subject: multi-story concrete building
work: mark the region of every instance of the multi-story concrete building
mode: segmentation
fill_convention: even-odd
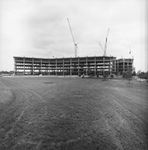
[[[15,75],[40,75],[38,74],[47,75],[83,75],[81,74],[97,76],[98,75],[103,75],[104,73],[109,75],[110,74],[116,74],[120,72],[122,74],[123,72],[128,70],[128,68],[132,69],[133,61],[134,60],[126,59],[122,59],[116,60],[116,57],[110,56],[97,56],[93,57],[76,57],[70,58],[72,57],[66,58],[53,58],[49,59],[45,58],[41,58],[21,57],[14,57],[14,61]]]
[[[127,71],[133,71],[133,59],[128,58],[130,59],[121,58],[123,59],[117,59],[116,62],[116,71],[118,74],[122,74]]]

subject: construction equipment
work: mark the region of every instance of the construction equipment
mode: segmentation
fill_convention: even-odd
[[[99,44],[101,48],[104,52],[104,56],[106,56],[107,46],[107,41],[109,32],[109,28],[108,27],[107,35],[106,36],[104,49],[101,44],[100,42]]]
[[[104,49],[101,44],[101,43],[98,42],[102,50],[104,51]]]
[[[75,53],[75,57],[77,57],[77,51],[78,47],[77,44],[79,44],[75,42],[73,34],[70,23],[68,17],[67,19],[70,30],[71,34],[73,40]]]
[[[108,29],[105,42],[104,52],[104,56],[106,56],[107,46],[107,40],[109,32],[109,27]]]
[[[101,43],[98,42],[101,48],[104,52],[103,59],[103,64],[102,69],[104,80],[106,78],[105,67],[105,59],[107,48],[107,40],[109,32],[109,28],[108,27],[107,34],[105,40],[105,44],[104,49],[101,44]]]

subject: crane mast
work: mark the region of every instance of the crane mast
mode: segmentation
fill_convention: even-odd
[[[101,43],[98,42],[98,43],[103,51],[104,51],[104,56],[106,56],[107,46],[107,40],[109,32],[109,28],[108,27],[107,35],[106,35],[104,49],[101,44]]]
[[[77,56],[77,51],[78,47],[76,42],[75,44],[75,41],[72,30],[69,19],[67,18],[68,23],[71,34],[74,45],[75,55],[76,58]]]
[[[105,79],[105,59],[107,48],[107,40],[109,32],[109,28],[108,27],[107,34],[105,39],[105,43],[104,48],[102,47],[101,43],[98,42],[101,48],[104,52],[103,61],[103,69],[102,67],[103,71],[103,75]]]
[[[105,57],[106,55],[107,47],[107,43],[109,31],[109,27],[108,29],[105,41],[104,54]]]

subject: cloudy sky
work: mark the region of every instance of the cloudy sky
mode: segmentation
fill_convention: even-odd
[[[0,0],[0,70],[14,70],[14,65],[13,56],[40,57],[38,58],[69,57],[74,57],[74,47],[68,24],[67,18],[69,18],[75,40],[78,44],[78,56],[98,56],[103,55],[103,51],[98,43],[99,42],[104,46],[107,29],[110,28],[108,37],[107,54],[120,58],[130,58],[134,57],[134,67],[136,67],[136,71],[140,70],[144,71],[148,70],[147,66],[146,33],[146,0]],[[132,53],[129,55],[130,49]]]

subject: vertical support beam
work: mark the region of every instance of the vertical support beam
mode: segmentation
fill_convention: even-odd
[[[34,58],[32,58],[32,75],[34,75]]]
[[[57,75],[57,71],[58,73],[57,68],[57,57],[55,61],[56,61],[56,77]]]
[[[79,59],[80,59],[78,56],[78,77],[80,73],[80,63],[79,65],[80,61]]]
[[[111,55],[109,58],[109,75],[111,75]]]
[[[41,59],[41,65],[40,63],[41,67],[40,65],[40,71],[42,75],[42,57]]]
[[[114,59],[113,60],[113,67],[114,73],[118,72],[116,70],[116,61],[118,60]]]
[[[23,65],[24,73],[23,73],[25,76],[25,57],[23,57]]]
[[[72,74],[72,58],[70,58],[70,77]]]
[[[115,61],[115,72],[117,72],[116,65],[116,58]]]
[[[65,70],[64,65],[65,67],[64,62],[64,57],[63,59],[63,63],[62,61],[63,65],[63,76],[65,76],[65,72],[64,74]]]
[[[97,76],[97,69],[96,65],[97,67],[96,62],[96,57],[95,55],[94,61],[95,65],[94,63],[95,71],[95,76]]]
[[[123,57],[123,72],[125,72],[125,59]]]
[[[104,76],[104,72],[105,62],[105,56],[103,56],[103,74]]]
[[[88,57],[86,57],[86,64],[85,62],[86,66],[86,75],[88,75],[88,68],[89,70],[88,65]]]
[[[48,70],[50,76],[50,58],[48,64]]]

